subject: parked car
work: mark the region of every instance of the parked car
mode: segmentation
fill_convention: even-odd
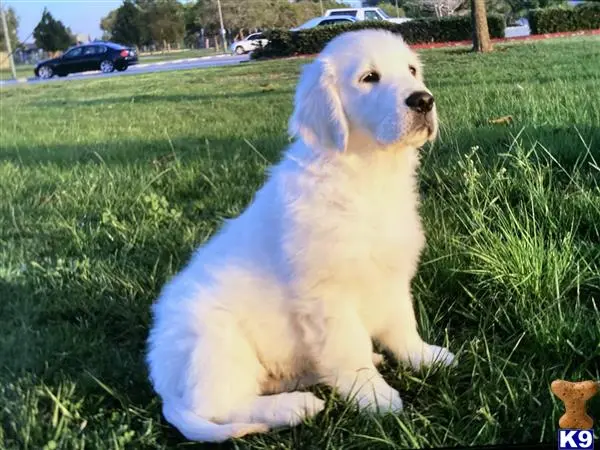
[[[123,45],[110,42],[95,41],[85,44],[72,47],[59,57],[42,61],[35,66],[34,70],[35,76],[45,79],[51,78],[55,75],[63,77],[73,73],[96,70],[100,70],[104,73],[109,73],[115,70],[119,71],[123,71],[132,65],[137,64],[138,57],[135,49]]]
[[[399,18],[395,18],[391,17],[380,8],[374,7],[366,7],[364,8],[344,8],[330,9],[325,12],[325,17],[342,16],[350,16],[354,18],[358,21],[370,20],[381,20],[396,23],[402,23],[413,20],[410,18],[403,17]]]
[[[299,26],[291,29],[291,31],[296,31],[308,29],[313,28],[319,26],[327,26],[345,24],[357,22],[356,21],[355,17],[338,15],[333,17],[318,17],[311,19]]]
[[[252,51],[259,47],[265,47],[269,42],[264,35],[264,34],[259,32],[248,35],[245,39],[238,41],[232,43],[230,47],[231,52],[239,55],[247,53]]]

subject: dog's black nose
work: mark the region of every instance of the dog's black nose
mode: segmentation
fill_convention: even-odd
[[[432,110],[434,103],[434,97],[430,94],[424,91],[414,91],[411,95],[407,97],[405,101],[406,105],[415,111],[421,113],[426,113]]]

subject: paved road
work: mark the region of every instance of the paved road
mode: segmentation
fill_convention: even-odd
[[[236,56],[232,55],[217,55],[204,57],[155,62],[146,62],[142,59],[140,64],[130,67],[124,72],[120,72],[116,71],[108,74],[104,74],[98,71],[94,72],[88,72],[77,74],[72,74],[66,77],[54,77],[49,80],[44,80],[33,77],[25,79],[4,81],[0,81],[0,86],[24,83],[32,84],[65,81],[78,79],[99,78],[134,75],[138,74],[178,70],[195,69],[238,64],[244,62],[249,61],[249,55]]]

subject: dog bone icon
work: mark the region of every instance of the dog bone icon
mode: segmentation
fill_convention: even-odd
[[[593,419],[586,414],[586,402],[593,397],[599,391],[599,383],[594,381],[570,382],[562,380],[554,380],[551,385],[551,390],[558,398],[562,400],[565,406],[565,414],[559,418],[559,427],[563,429],[591,429],[593,425]]]

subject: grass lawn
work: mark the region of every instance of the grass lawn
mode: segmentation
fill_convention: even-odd
[[[181,436],[161,419],[160,404],[148,383],[143,358],[151,304],[165,280],[185,264],[195,246],[205,241],[225,219],[238,215],[264,180],[266,165],[277,160],[288,141],[285,130],[301,59],[206,69],[6,88],[1,89],[0,155],[0,440],[9,449],[164,449],[184,445]],[[491,55],[474,55],[460,49],[422,51],[429,86],[436,96],[442,125],[440,140],[423,150],[422,213],[429,242],[413,287],[422,333],[431,343],[447,343],[460,359],[456,369],[414,373],[390,363],[383,368],[386,379],[401,391],[406,407],[403,415],[378,418],[360,415],[325,391],[329,407],[312,422],[298,428],[237,441],[222,448],[289,449],[374,449],[554,441],[562,405],[549,391],[554,378],[600,380],[600,37],[501,46]],[[488,124],[488,119],[512,115],[512,124]],[[590,404],[590,414],[600,419],[599,395]]]
[[[17,78],[27,78],[34,77],[34,65],[30,65],[16,65],[15,67]],[[12,73],[10,69],[8,70],[0,70],[0,80],[12,80]]]
[[[175,60],[180,59],[191,58],[195,58],[207,56],[214,56],[214,55],[226,53],[222,51],[215,51],[215,49],[190,49],[186,50],[169,53],[162,54],[158,52],[154,54],[150,55],[151,54],[139,56],[140,63],[163,61]]]

